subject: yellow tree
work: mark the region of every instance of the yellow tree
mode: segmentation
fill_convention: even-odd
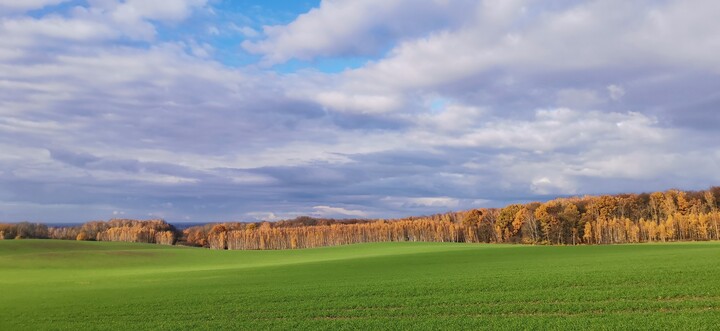
[[[564,207],[560,215],[561,222],[563,228],[570,229],[571,239],[573,245],[577,244],[579,231],[578,228],[581,215],[577,207],[574,203],[570,202],[566,202]]]
[[[562,207],[559,201],[553,200],[540,205],[535,211],[535,216],[539,223],[546,240],[550,243],[562,243],[560,227],[561,224],[559,214]]]
[[[518,232],[522,231],[523,236],[523,241],[527,242],[528,241],[534,243],[539,242],[541,238],[539,227],[533,211],[534,211],[533,207],[537,208],[541,204],[537,203],[529,204],[525,206],[516,213],[513,223],[513,227],[514,231]]]
[[[524,207],[519,204],[511,204],[501,209],[496,222],[497,226],[503,234],[501,241],[509,241],[511,237],[517,234],[521,227],[515,227],[513,223],[514,223],[516,214]]]
[[[585,242],[586,243],[592,244],[593,242],[593,231],[591,222],[586,222],[584,228],[583,239]]]
[[[664,207],[665,197],[662,192],[654,192],[650,195],[649,204],[652,219],[658,225],[665,215],[664,212]]]
[[[708,211],[713,212],[717,210],[716,198],[712,191],[708,190],[709,191],[705,191],[703,195],[705,202]]]

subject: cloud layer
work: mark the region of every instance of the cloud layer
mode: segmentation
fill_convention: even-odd
[[[720,22],[711,15],[720,9],[714,1],[366,1],[328,0],[286,22],[268,16],[264,29],[251,29],[242,13],[224,13],[214,1],[176,0],[153,5],[143,1],[96,0],[83,3],[56,1],[3,2],[0,11],[0,220],[66,222],[115,217],[163,217],[171,221],[272,220],[306,214],[325,217],[394,217],[542,199],[558,195],[703,188],[719,182],[720,73]],[[344,70],[323,70],[322,61],[353,62]],[[252,62],[238,66],[224,60],[229,53]],[[286,63],[306,63],[302,70],[287,70]]]

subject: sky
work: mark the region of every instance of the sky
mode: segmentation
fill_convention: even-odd
[[[0,221],[80,222],[115,218],[162,218],[172,222],[279,220],[303,215],[342,218],[390,218],[544,200],[559,196],[705,188],[720,184],[720,1],[708,0],[572,0],[324,0],[320,1],[120,0],[0,0]]]

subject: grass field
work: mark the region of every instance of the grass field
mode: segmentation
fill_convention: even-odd
[[[0,330],[33,329],[329,329],[467,329],[490,328],[521,329],[555,328],[580,329],[716,329],[720,323],[720,242],[568,247],[425,243],[384,243],[289,251],[223,251],[141,244],[32,240],[0,241]]]

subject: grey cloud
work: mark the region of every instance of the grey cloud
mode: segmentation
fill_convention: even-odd
[[[63,162],[73,166],[82,167],[90,163],[96,162],[101,159],[90,154],[82,153],[76,153],[71,151],[63,150],[51,149],[49,151],[52,158],[61,162]]]
[[[172,221],[207,221],[291,217],[303,214],[342,217],[389,217],[415,215],[577,194],[659,190],[672,187],[695,189],[717,184],[720,155],[716,149],[720,81],[716,55],[717,20],[704,20],[714,3],[593,1],[517,2],[441,2],[423,5],[432,21],[411,20],[398,10],[386,11],[387,22],[363,16],[350,34],[375,40],[365,50],[332,41],[308,48],[280,48],[281,37],[257,41],[269,48],[262,52],[278,61],[288,58],[377,53],[386,46],[390,51],[362,67],[337,74],[308,71],[285,74],[249,67],[233,68],[189,53],[186,42],[127,43],[122,37],[66,39],[38,35],[32,26],[13,36],[0,28],[0,183],[0,216],[5,220],[81,221],[112,217],[117,210],[125,217],[164,217]],[[184,17],[193,3],[183,1],[170,19]],[[613,99],[606,88],[621,85],[624,95]],[[298,27],[276,27],[290,36]],[[315,38],[335,29],[325,25]],[[437,6],[447,6],[446,12],[430,13]],[[90,19],[83,17],[65,16],[66,21]],[[461,24],[448,22],[461,14]],[[483,10],[467,10],[479,3]],[[367,6],[344,2],[343,6]]]
[[[388,130],[395,131],[404,129],[409,127],[411,124],[408,119],[396,117],[365,114],[341,113],[332,113],[329,116],[333,123],[341,129],[345,129],[352,130],[356,129],[363,130]]]

